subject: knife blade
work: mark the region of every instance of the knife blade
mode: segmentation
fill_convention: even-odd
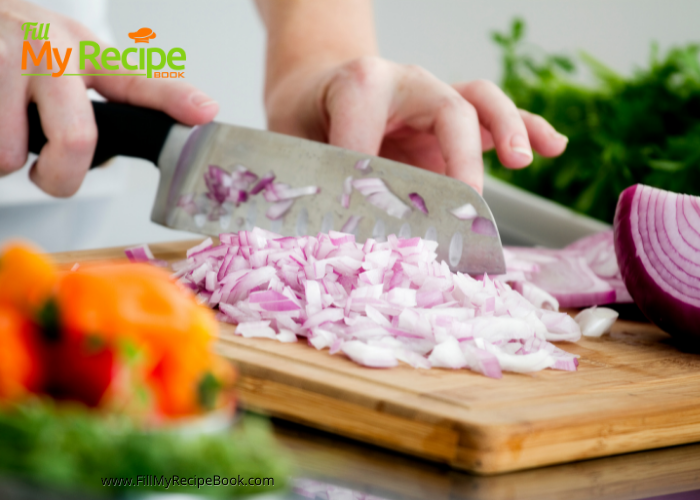
[[[417,236],[438,242],[438,261],[444,260],[452,270],[476,275],[505,273],[505,265],[500,237],[492,214],[484,199],[470,186],[448,177],[397,162],[282,134],[214,122],[199,127],[188,127],[176,122],[162,112],[116,103],[92,102],[98,129],[98,142],[91,166],[96,166],[116,155],[144,158],[157,165],[161,173],[151,218],[155,222],[171,228],[215,236],[221,233],[252,229],[256,226],[286,236],[313,235],[331,230],[340,231],[351,215],[360,218],[353,232],[360,243],[371,237],[380,241],[392,233],[404,238]],[[202,213],[194,214],[178,205],[183,196],[206,202],[207,187],[203,178],[210,165],[216,165],[230,172],[239,164],[260,177],[272,170],[276,181],[293,187],[318,186],[320,193],[296,198],[291,208],[281,219],[271,220],[264,215],[271,204],[261,195],[251,196],[237,207],[230,203],[204,208]],[[345,179],[351,176],[355,179],[380,177],[394,195],[411,208],[409,194],[418,193],[425,202],[429,214],[413,209],[400,219],[369,203],[360,192],[353,190],[348,209],[342,207],[340,200]],[[29,104],[29,150],[37,154],[46,141],[35,105]],[[468,203],[474,207],[477,219],[460,220],[450,211]],[[361,171],[354,166],[361,160],[369,160],[369,168]],[[474,224],[477,220],[490,231],[479,230]]]

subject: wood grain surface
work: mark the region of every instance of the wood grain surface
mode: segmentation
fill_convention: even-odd
[[[331,356],[327,350],[318,351],[302,342],[287,345],[269,339],[247,339],[234,335],[234,326],[222,324],[217,350],[236,364],[240,372],[239,395],[244,405],[254,410],[480,474],[491,474],[700,441],[700,355],[680,351],[667,335],[651,324],[618,320],[611,334],[598,339],[583,339],[576,344],[558,343],[562,349],[581,355],[578,372],[547,370],[531,374],[505,374],[499,381],[465,370],[418,370],[405,365],[386,370],[365,368],[354,364],[341,353]],[[67,267],[96,261],[124,259],[122,248],[54,254],[56,260]],[[172,261],[183,258],[186,250],[198,241],[151,244],[155,257]]]

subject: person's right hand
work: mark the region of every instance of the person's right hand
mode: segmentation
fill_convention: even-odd
[[[65,197],[73,195],[80,186],[92,160],[97,140],[97,130],[91,105],[85,89],[93,88],[109,100],[157,109],[167,113],[188,126],[210,122],[218,112],[218,104],[205,94],[187,83],[148,78],[141,76],[21,76],[21,61],[24,38],[23,22],[50,23],[49,40],[53,49],[57,48],[63,58],[68,47],[74,48],[65,73],[79,73],[78,42],[86,40],[98,41],[103,51],[109,45],[101,41],[88,29],[71,19],[21,0],[0,0],[0,176],[8,174],[21,168],[26,162],[28,151],[27,107],[29,102],[37,102],[43,130],[48,140],[30,171],[30,178],[41,189],[54,196]],[[36,67],[28,56],[27,72],[48,72]],[[43,39],[33,42],[34,53],[38,55]],[[103,72],[87,64],[84,73],[98,73]]]

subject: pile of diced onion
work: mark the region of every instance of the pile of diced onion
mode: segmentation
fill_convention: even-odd
[[[187,252],[187,259],[173,266],[177,277],[197,294],[201,301],[218,310],[218,320],[238,325],[235,332],[245,337],[262,337],[285,342],[294,342],[304,338],[316,349],[328,349],[331,354],[342,353],[358,364],[378,368],[394,367],[401,361],[417,368],[445,367],[455,369],[466,368],[494,378],[501,377],[502,371],[529,372],[545,369],[576,370],[577,357],[555,346],[551,341],[577,341],[581,335],[580,327],[568,314],[558,312],[545,293],[528,293],[532,302],[502,281],[484,276],[479,280],[460,273],[452,273],[445,262],[436,262],[437,243],[419,238],[400,239],[392,235],[383,243],[369,239],[364,244],[356,243],[354,235],[336,232],[302,237],[284,237],[259,228],[248,231],[221,235],[218,247],[209,239]]]

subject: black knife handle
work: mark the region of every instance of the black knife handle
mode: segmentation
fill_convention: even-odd
[[[166,114],[152,109],[111,102],[102,102],[92,101],[93,108],[98,131],[98,141],[92,161],[91,168],[102,164],[116,155],[136,157],[148,160],[157,165],[157,161],[168,134],[175,120]],[[28,107],[29,139],[29,151],[38,154],[47,140],[42,129],[38,110],[35,103],[30,103]]]

